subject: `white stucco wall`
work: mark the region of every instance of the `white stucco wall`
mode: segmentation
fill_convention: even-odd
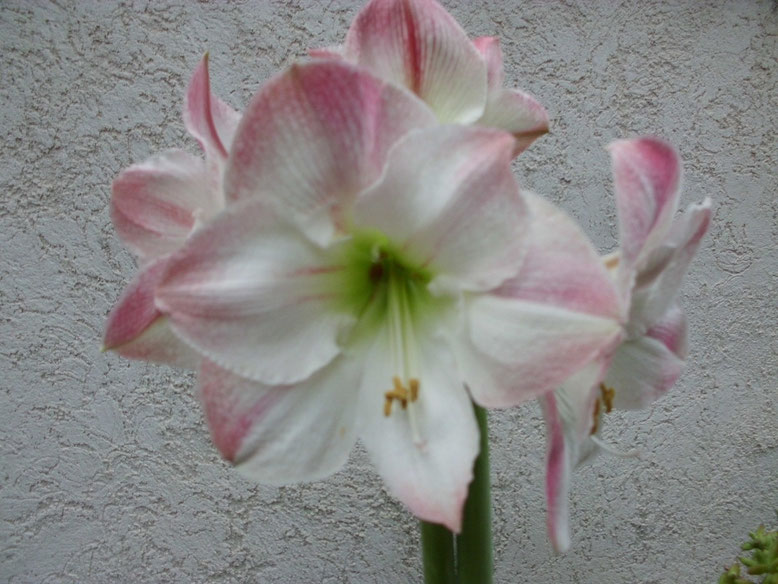
[[[341,41],[358,3],[317,0],[197,4],[186,2],[15,2],[0,3],[0,125],[3,129],[0,186],[0,582],[406,583],[421,580],[416,522],[387,494],[360,448],[343,471],[325,482],[273,489],[248,483],[222,462],[210,444],[192,388],[192,375],[126,360],[99,351],[105,316],[136,268],[111,228],[108,212],[111,180],[124,166],[187,140],[179,115],[184,87],[203,52],[210,49],[214,91],[240,109],[263,80],[309,48]],[[447,7],[471,35],[499,35],[505,52],[507,80],[534,93],[552,114],[552,131],[517,160],[516,171],[523,185],[550,196],[575,216],[604,251],[613,245],[616,227],[606,143],[615,138],[653,132],[677,144],[686,165],[683,205],[710,195],[716,206],[715,221],[682,291],[690,319],[691,353],[687,370],[675,389],[648,411],[608,416],[605,437],[646,453],[641,461],[602,456],[577,474],[571,504],[574,547],[567,556],[554,557],[545,532],[543,489],[544,438],[538,408],[534,405],[491,414],[497,582],[510,583],[703,583],[715,581],[722,566],[734,558],[747,531],[761,522],[775,523],[778,504],[778,409],[776,405],[778,288],[777,124],[778,120],[778,13],[774,2],[614,1],[526,2],[446,0]]]

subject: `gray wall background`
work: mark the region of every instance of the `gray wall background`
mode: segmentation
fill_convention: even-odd
[[[271,489],[246,482],[222,462],[210,444],[192,388],[192,376],[98,352],[105,316],[136,268],[108,222],[110,183],[119,170],[164,148],[196,145],[186,137],[180,115],[183,90],[202,53],[210,49],[214,92],[241,109],[262,81],[311,47],[340,42],[359,4],[343,1],[290,0],[269,2],[1,2],[0,7],[0,126],[3,130],[0,182],[0,580],[14,582],[402,583],[421,580],[416,522],[386,494],[363,451],[357,448],[345,469],[325,482]],[[605,437],[646,453],[641,461],[602,456],[576,474],[571,506],[574,547],[567,556],[555,557],[546,538],[543,493],[544,438],[539,409],[534,405],[491,414],[497,581],[544,583],[714,583],[724,564],[733,561],[747,532],[763,521],[775,526],[778,503],[777,315],[778,233],[776,126],[778,119],[778,13],[774,2],[612,1],[527,2],[446,0],[447,7],[472,36],[494,34],[502,38],[508,83],[530,90],[549,108],[553,129],[516,162],[521,183],[551,197],[577,218],[604,252],[614,245],[616,230],[608,157],[603,147],[614,138],[654,132],[676,143],[686,163],[684,205],[711,195],[716,207],[715,221],[685,284],[682,297],[691,321],[691,353],[687,370],[675,390],[646,412],[609,415]]]

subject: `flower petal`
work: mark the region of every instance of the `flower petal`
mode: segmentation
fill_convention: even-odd
[[[209,224],[196,232],[180,252],[171,257],[168,273],[157,291],[157,306],[169,315],[174,332],[200,353],[224,368],[244,377],[270,385],[295,383],[305,379],[331,361],[341,351],[337,341],[338,334],[352,323],[353,318],[332,308],[332,271],[339,268],[330,264],[325,251],[313,244],[294,227],[264,206],[260,199],[232,205]]]
[[[547,428],[547,471],[546,475],[547,521],[549,535],[555,550],[561,553],[567,551],[570,545],[568,501],[573,469],[597,449],[590,438],[595,401],[597,396],[596,389],[604,373],[605,360],[598,360],[588,365],[568,378],[560,388],[541,397],[540,402]]]
[[[597,358],[619,340],[623,308],[616,290],[592,245],[579,228],[565,213],[536,195],[524,193],[531,212],[530,229],[527,238],[528,249],[519,273],[492,293],[472,296],[467,306],[467,330],[464,340],[457,339],[457,359],[475,401],[487,407],[508,407],[552,390],[572,374]]]
[[[571,458],[561,418],[558,412],[554,392],[549,392],[540,398],[548,433],[547,442],[546,496],[547,504],[547,526],[552,545],[557,552],[562,553],[568,550],[570,546],[569,519],[568,501],[572,471]]]
[[[549,131],[549,117],[544,107],[534,98],[528,94],[517,90],[505,89],[497,89],[489,95],[484,113],[477,123],[482,126],[502,129],[512,134],[516,140],[513,155],[516,156],[528,148],[533,141]]]
[[[502,89],[504,80],[503,63],[503,55],[498,37],[480,37],[473,40],[472,43],[479,52],[486,63],[487,69],[487,83],[489,93]]]
[[[603,383],[615,390],[614,405],[620,409],[640,409],[646,407],[660,397],[676,382],[682,371],[687,350],[686,339],[686,319],[679,307],[673,306],[662,319],[643,336],[623,343],[614,354],[613,360]]]
[[[111,204],[111,217],[119,235],[132,251],[147,259],[155,258],[169,253],[179,248],[194,227],[199,217],[215,215],[220,206],[209,186],[209,176],[203,161],[182,151],[170,151],[124,169],[114,181]]]
[[[622,253],[620,268],[624,271],[632,270],[640,257],[648,253],[661,242],[669,230],[677,207],[680,190],[681,172],[680,160],[672,145],[655,138],[641,138],[630,140],[621,140],[611,143],[608,148],[611,153],[617,206],[619,218],[620,245]]]
[[[249,106],[232,147],[232,155],[225,179],[225,191],[229,201],[259,197],[278,213],[302,227],[309,237],[325,245],[343,222],[343,217],[357,193],[379,177],[389,148],[410,129],[435,124],[433,113],[412,95],[345,63],[319,60],[295,66],[263,86]]]
[[[418,400],[402,410],[400,403],[394,402],[389,416],[385,416],[385,391],[392,389],[392,377],[403,373],[395,370],[387,356],[390,352],[388,334],[382,334],[367,353],[360,400],[360,436],[392,494],[405,503],[414,514],[423,520],[443,524],[455,533],[460,531],[462,510],[472,476],[473,463],[478,453],[479,435],[470,399],[457,373],[457,368],[443,337],[420,339],[417,356],[419,387]]]
[[[523,235],[527,228],[526,207],[510,168],[512,141],[509,135],[498,131],[470,127],[439,126],[410,134],[392,150],[383,175],[375,185],[361,194],[354,208],[354,220],[357,228],[377,229],[384,233],[419,265],[424,265],[441,276],[431,283],[431,288],[453,285],[461,289],[480,290],[493,288],[517,272],[524,250]]]
[[[674,223],[664,243],[652,251],[640,265],[632,295],[628,332],[633,336],[640,334],[662,317],[674,301],[688,267],[709,227],[712,215],[710,200],[706,198],[702,203],[691,205],[680,219]]]
[[[482,115],[486,99],[486,66],[483,59],[456,21],[435,0],[371,0],[356,17],[347,35],[344,53],[347,59],[366,68],[376,75],[397,85],[406,87],[423,99],[434,110],[440,122],[472,123]]]
[[[160,258],[143,267],[137,276],[127,287],[109,315],[104,338],[104,349],[115,351],[124,357],[168,364],[184,368],[195,369],[200,360],[197,354],[175,337],[168,325],[167,320],[156,308],[154,302],[154,292],[166,268],[167,258]]]
[[[260,482],[278,485],[323,478],[338,470],[345,462],[356,438],[356,415],[358,400],[358,387],[361,368],[358,363],[340,358],[298,385],[292,386],[266,386],[235,375],[204,359],[198,381],[206,418],[215,444],[225,458],[235,464],[244,475]]]
[[[183,114],[185,125],[190,134],[196,138],[205,152],[221,158],[226,159],[241,115],[212,94],[210,90],[210,85],[208,63],[209,57],[206,52],[194,73],[189,85],[186,95]]]

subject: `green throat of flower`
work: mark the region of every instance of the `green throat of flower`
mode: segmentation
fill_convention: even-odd
[[[417,333],[422,324],[446,301],[432,295],[427,288],[434,275],[427,267],[411,259],[380,232],[363,232],[354,235],[346,245],[344,261],[345,267],[341,298],[345,308],[357,316],[358,324],[354,334],[360,337],[386,333],[394,373],[382,389],[384,393],[383,414],[388,417],[395,411],[406,411],[416,442],[422,442],[416,430],[414,406],[422,390],[419,378],[420,369]]]

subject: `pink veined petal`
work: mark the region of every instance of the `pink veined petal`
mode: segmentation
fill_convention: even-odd
[[[489,95],[484,113],[477,123],[482,126],[502,129],[512,134],[516,140],[513,155],[517,156],[531,145],[536,139],[549,131],[549,117],[544,107],[534,98],[528,94],[517,90],[507,89],[496,89]]]
[[[512,140],[507,133],[473,127],[439,126],[411,133],[392,150],[383,175],[375,185],[361,194],[354,208],[354,222],[357,229],[374,229],[385,233],[415,263],[429,268],[438,275],[431,285],[431,289],[485,290],[493,288],[517,272],[525,249],[524,238],[528,221],[526,206],[510,168]]]
[[[354,317],[338,311],[333,307],[332,273],[341,267],[330,262],[326,252],[311,242],[296,228],[264,206],[260,199],[233,204],[210,223],[197,231],[180,251],[172,256],[166,276],[157,290],[157,306],[169,316],[174,332],[197,351],[220,366],[238,375],[269,385],[297,383],[328,364],[341,352],[336,337],[353,323]]]
[[[209,176],[203,161],[182,151],[169,151],[124,169],[114,181],[112,186],[111,217],[119,235],[131,250],[146,260],[155,258],[169,253],[180,247],[195,225],[199,217],[209,217],[216,213],[220,206],[209,186]]]
[[[669,230],[678,204],[681,178],[681,166],[679,157],[671,145],[656,138],[629,139],[612,142],[607,149],[611,152],[617,208],[619,217],[619,232],[622,260],[620,268],[624,274],[634,269],[635,264],[661,242]]]
[[[389,417],[385,415],[385,392],[392,389],[392,377],[403,373],[395,370],[389,358],[391,347],[388,333],[384,331],[367,353],[360,393],[360,436],[391,493],[399,499],[420,519],[442,524],[457,533],[461,530],[462,510],[472,476],[473,464],[479,449],[479,436],[471,401],[457,373],[457,368],[442,336],[419,338],[417,357],[418,367],[411,373],[419,379],[418,399],[403,409],[398,401],[393,402]]]
[[[227,158],[228,152],[241,115],[211,93],[208,64],[210,56],[206,52],[194,73],[189,85],[186,95],[183,114],[185,125],[190,134],[196,138],[205,152],[215,155],[223,160]]]
[[[265,483],[278,485],[324,478],[343,466],[356,439],[356,415],[361,364],[340,358],[301,383],[291,386],[268,386],[239,377],[204,359],[198,380],[201,398],[213,441],[224,457],[235,465],[247,477]]]
[[[626,341],[617,349],[604,381],[607,386],[615,390],[614,405],[620,409],[640,409],[647,406],[666,393],[679,377],[683,369],[687,350],[686,341],[686,320],[680,308],[675,306],[643,336]]]
[[[633,291],[628,330],[631,336],[640,334],[662,317],[674,301],[689,265],[710,225],[712,214],[710,200],[706,198],[702,203],[691,205],[679,220],[674,223],[663,245],[654,249],[639,266]]]
[[[552,390],[571,375],[609,350],[620,339],[623,308],[617,291],[590,242],[575,223],[565,213],[536,195],[524,193],[530,209],[530,230],[527,236],[528,248],[519,273],[493,292],[475,295],[467,303],[467,331],[463,339],[457,339],[457,359],[475,401],[487,407],[509,407]]]
[[[472,123],[482,115],[486,99],[486,64],[456,21],[435,0],[371,0],[356,17],[346,37],[344,52],[347,59],[366,68],[378,76],[409,89],[430,105],[441,122]]]
[[[557,409],[556,397],[552,391],[541,397],[541,402],[547,429],[547,459],[546,482],[545,486],[547,505],[547,528],[552,545],[557,552],[563,553],[569,549],[571,543],[569,529],[569,509],[568,502],[572,470],[571,465],[571,459],[562,422]]]
[[[278,213],[300,226],[311,239],[323,245],[327,243],[336,231],[343,228],[344,218],[357,193],[374,181],[381,173],[389,148],[409,130],[435,124],[434,115],[422,102],[404,90],[394,87],[350,65],[333,61],[315,61],[297,65],[269,82],[260,90],[246,110],[243,121],[233,144],[230,162],[225,179],[225,191],[229,202],[259,197]]]
[[[503,55],[498,37],[480,37],[473,40],[472,43],[479,52],[486,63],[487,69],[487,84],[489,93],[502,89],[504,80],[503,63]]]
[[[593,422],[594,405],[599,392],[598,385],[602,378],[608,359],[601,359],[588,365],[568,378],[559,388],[542,396],[540,402],[545,419],[548,436],[546,487],[547,507],[547,522],[550,539],[556,551],[561,553],[567,551],[570,545],[568,502],[572,473],[576,466],[596,450],[590,438]]]
[[[124,357],[168,364],[180,367],[192,369],[196,368],[200,358],[187,346],[176,338],[168,326],[167,320],[156,308],[154,302],[154,292],[166,268],[167,258],[160,258],[143,267],[137,276],[127,287],[109,315],[104,336],[104,348],[118,353]]]

